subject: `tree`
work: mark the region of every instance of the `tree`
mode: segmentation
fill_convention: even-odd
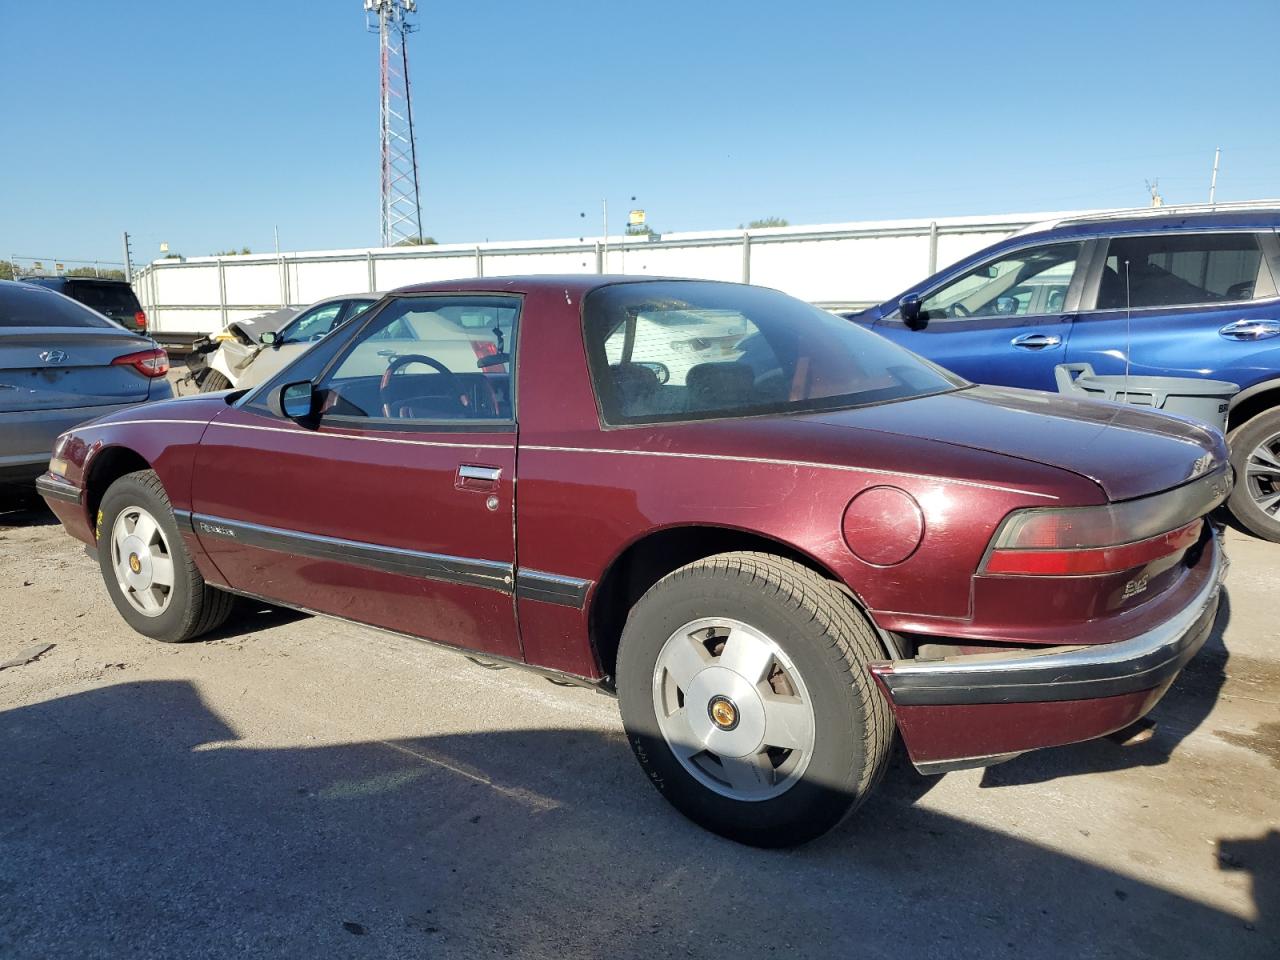
[[[437,245],[437,241],[433,237],[427,236],[411,236],[398,241],[393,245],[397,246]]]
[[[252,253],[251,249],[246,246],[237,251],[237,250],[233,248],[226,250],[221,250],[211,254],[211,256],[220,257],[226,256],[249,255]]]
[[[747,229],[757,229],[779,227],[785,227],[790,225],[786,218],[772,216],[761,219],[752,220],[746,226]],[[740,230],[743,225],[740,224]]]
[[[124,271],[116,269],[102,269],[86,266],[81,266],[65,271],[63,275],[67,277],[81,277],[120,280],[126,279]]]
[[[15,274],[13,265],[10,261],[4,260],[0,262],[0,280],[11,280],[15,279]]]

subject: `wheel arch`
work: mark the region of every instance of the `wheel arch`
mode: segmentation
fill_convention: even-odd
[[[622,632],[631,609],[641,596],[663,577],[685,565],[721,553],[740,551],[765,552],[791,560],[819,574],[849,596],[865,615],[869,609],[861,597],[822,561],[789,543],[757,532],[726,526],[706,524],[680,524],[649,532],[629,543],[610,562],[591,596],[587,611],[587,623],[591,644],[603,674],[612,682],[616,675],[617,655]],[[889,655],[894,655],[895,642],[867,616]]]
[[[152,469],[151,463],[134,449],[121,445],[108,445],[98,450],[90,461],[84,478],[85,500],[85,509],[90,528],[97,534],[97,515],[99,506],[107,489],[120,477],[133,472]]]
[[[1280,405],[1280,378],[1257,383],[1241,391],[1232,397],[1229,404],[1227,431],[1234,430],[1262,412]]]

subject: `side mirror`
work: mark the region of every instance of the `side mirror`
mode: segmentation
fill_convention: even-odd
[[[912,330],[917,330],[925,327],[925,322],[921,317],[921,299],[919,295],[912,293],[901,298],[898,305],[900,314],[905,324]]]
[[[276,415],[295,420],[304,420],[311,417],[314,409],[315,392],[313,385],[309,380],[285,385],[273,390],[268,400],[268,407]]]
[[[265,346],[271,346],[277,344],[279,335],[274,331],[268,331],[262,333],[259,338],[259,342]]]

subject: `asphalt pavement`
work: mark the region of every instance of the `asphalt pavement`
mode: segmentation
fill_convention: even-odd
[[[1215,636],[1156,710],[1157,736],[1144,746],[1122,748],[1105,741],[1040,752],[988,769],[925,779],[899,753],[879,793],[840,830],[799,850],[765,851],[736,846],[684,821],[645,781],[622,736],[615,702],[591,690],[559,688],[524,670],[482,670],[455,653],[328,620],[247,604],[212,638],[180,646],[151,642],[126,628],[107,598],[96,566],[44,511],[0,502],[0,662],[38,657],[0,670],[0,958],[395,957],[859,957],[1280,958],[1280,615],[1275,602],[1280,546],[1229,534],[1232,568]]]

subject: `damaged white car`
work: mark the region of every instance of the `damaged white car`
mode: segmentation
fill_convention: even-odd
[[[381,298],[376,292],[332,297],[317,302],[301,311],[288,307],[257,317],[232,322],[218,334],[196,341],[186,360],[189,376],[202,392],[248,388],[267,379],[314,343],[347,321],[357,316]]]

